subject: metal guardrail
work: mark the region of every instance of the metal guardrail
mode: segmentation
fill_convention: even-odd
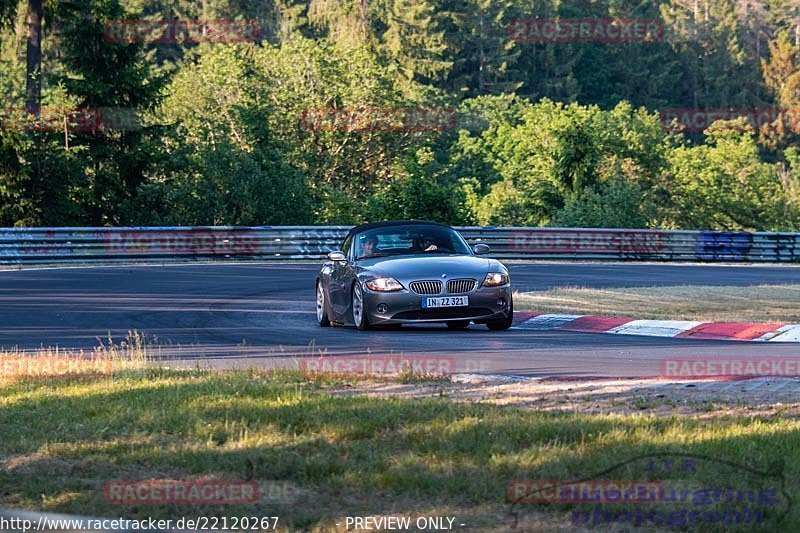
[[[161,262],[196,260],[255,259],[321,259],[328,252],[338,248],[349,228],[341,226],[264,227],[159,227],[99,228],[0,228],[0,264],[72,263],[130,261]],[[514,228],[498,227],[458,227],[469,243],[484,242],[492,247],[492,256],[503,259],[579,259],[732,262],[800,262],[800,234],[792,233],[635,230],[620,229]]]

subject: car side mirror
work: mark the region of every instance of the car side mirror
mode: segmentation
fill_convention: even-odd
[[[488,254],[491,250],[489,246],[485,244],[481,243],[474,245],[473,250],[473,252],[477,255],[483,255]]]
[[[334,262],[344,262],[346,261],[346,257],[344,253],[340,251],[332,251],[327,254],[328,259]]]

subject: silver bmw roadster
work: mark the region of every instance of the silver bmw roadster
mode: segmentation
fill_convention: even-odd
[[[471,248],[460,234],[451,227],[430,222],[400,221],[366,224],[353,228],[346,237],[340,251],[330,252],[316,279],[316,314],[320,326],[353,325],[361,331],[376,326],[398,326],[404,324],[445,323],[452,329],[467,328],[471,323],[487,325],[490,330],[505,330],[511,327],[513,319],[513,299],[508,269],[496,259],[478,257],[491,251],[486,244],[478,244]]]

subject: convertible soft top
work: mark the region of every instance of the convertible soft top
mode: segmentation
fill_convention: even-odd
[[[386,227],[408,225],[415,225],[436,226],[450,228],[450,226],[435,222],[414,220],[404,220],[402,221],[390,221],[369,223],[360,225],[353,228],[349,231],[348,236],[363,232],[369,230]]]

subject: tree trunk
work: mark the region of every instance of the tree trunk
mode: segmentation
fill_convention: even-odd
[[[796,19],[795,38],[795,46],[796,46],[800,47],[800,19]]]
[[[28,30],[26,57],[26,111],[38,117],[40,113],[41,97],[41,76],[42,54],[41,44],[42,36],[43,0],[29,0],[29,4],[27,20]]]

